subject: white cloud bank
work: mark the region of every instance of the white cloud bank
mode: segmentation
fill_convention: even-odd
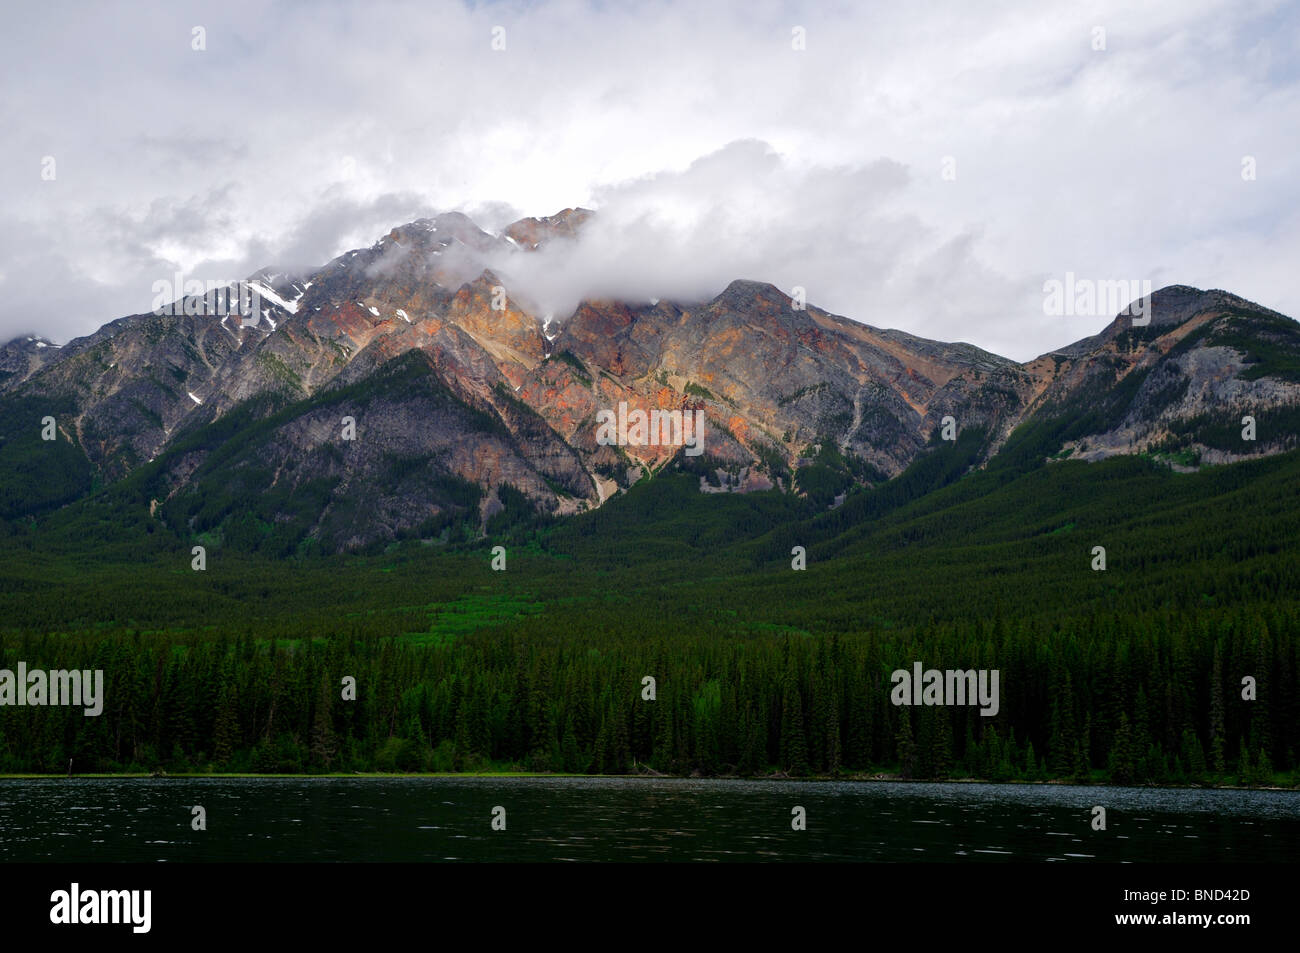
[[[248,3],[88,5],[75,12],[38,4],[10,13],[0,45],[0,124],[0,339],[35,330],[59,341],[150,306],[152,282],[181,270],[203,278],[242,277],[266,265],[314,265],[434,210],[461,208],[487,227],[580,204],[600,210],[589,241],[549,271],[544,254],[523,277],[562,310],[583,293],[643,298],[714,293],[736,276],[807,287],[810,302],[871,324],[973,343],[1021,360],[1095,332],[1106,319],[1044,317],[1042,281],[1065,274],[1226,288],[1289,314],[1300,314],[1292,263],[1300,257],[1300,16],[1293,5],[1246,0],[1068,3],[791,4],[763,2],[613,4]],[[1257,179],[1242,180],[1242,156],[1255,157]],[[806,50],[791,49],[794,27],[805,28]],[[206,50],[192,49],[193,27],[204,27]],[[492,49],[493,27],[504,26],[505,50]],[[44,157],[56,159],[56,178],[42,179]]]

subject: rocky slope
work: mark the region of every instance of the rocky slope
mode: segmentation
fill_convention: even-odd
[[[1169,286],[1151,295],[1151,323],[1136,328],[1131,317],[1119,316],[1100,333],[1024,365],[1039,383],[1022,415],[1041,418],[1075,416],[1078,421],[1062,443],[1061,452],[1092,460],[1116,454],[1151,451],[1176,457],[1182,467],[1198,462],[1221,463],[1293,449],[1300,430],[1300,326],[1294,320],[1223,291],[1204,291],[1184,286]],[[1252,418],[1254,433],[1243,437],[1245,416]]]
[[[549,218],[521,220],[493,236],[457,212],[412,222],[305,275],[258,272],[247,283],[259,299],[247,312],[223,296],[181,299],[169,314],[129,315],[63,347],[28,337],[0,347],[0,462],[19,469],[43,448],[35,437],[45,407],[92,477],[74,485],[114,483],[134,473],[152,513],[190,531],[344,550],[406,535],[440,535],[524,508],[560,515],[590,508],[669,462],[700,472],[702,490],[844,488],[897,475],[937,440],[944,419],[984,435],[986,460],[1021,426],[1040,428],[1045,456],[1154,452],[1183,467],[1292,448],[1300,399],[1300,336],[1294,321],[1226,293],[1171,286],[1152,295],[1151,323],[1139,328],[1123,316],[1095,336],[1021,365],[966,344],[947,344],[869,325],[796,304],[769,283],[738,279],[709,301],[583,301],[572,315],[553,322],[511,286],[510,262],[554,240],[579,240],[590,211],[571,208]],[[698,457],[677,446],[601,442],[601,413],[624,411],[703,413],[704,434]],[[68,485],[55,498],[24,482],[7,512],[35,512],[68,501]],[[1255,440],[1242,439],[1240,418],[1255,417]]]

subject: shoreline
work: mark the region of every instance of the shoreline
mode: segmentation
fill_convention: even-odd
[[[993,780],[976,778],[914,779],[880,775],[820,776],[796,777],[780,774],[760,776],[717,775],[708,777],[666,774],[623,774],[619,775],[500,771],[496,772],[334,772],[302,774],[232,772],[148,773],[89,773],[72,775],[49,773],[0,774],[0,781],[49,780],[216,780],[251,779],[304,780],[373,779],[434,779],[449,780],[472,779],[524,780],[541,779],[576,779],[644,781],[663,781],[720,780],[745,782],[850,783],[889,783],[910,784],[922,787],[943,784],[1117,788],[1141,788],[1163,790],[1222,790],[1300,792],[1298,786],[1218,784],[1158,784],[1124,785],[1064,780]]]

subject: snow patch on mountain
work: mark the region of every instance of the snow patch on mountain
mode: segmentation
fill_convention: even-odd
[[[262,282],[254,279],[248,283],[258,295],[267,299],[290,314],[297,313],[297,299],[291,302],[286,300],[273,290]]]

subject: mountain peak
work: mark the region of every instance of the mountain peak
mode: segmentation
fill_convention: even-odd
[[[771,283],[749,279],[735,279],[714,299],[714,303],[730,306],[748,307],[757,304],[787,308],[791,307],[793,299]]]
[[[310,273],[265,268],[248,279],[261,298],[257,335],[239,321],[206,310],[176,318],[144,314],[122,318],[63,348],[30,333],[0,348],[0,400],[59,399],[86,464],[114,481],[151,460],[159,465],[159,499],[189,500],[168,507],[179,527],[217,486],[248,473],[264,477],[265,525],[292,522],[329,546],[366,545],[405,532],[443,530],[458,512],[490,519],[506,483],[546,512],[565,513],[599,505],[673,458],[673,445],[605,445],[594,424],[611,407],[698,410],[708,416],[706,485],[721,466],[736,489],[829,487],[839,497],[855,483],[894,476],[932,449],[932,435],[946,418],[982,441],[981,458],[994,456],[1022,422],[1043,423],[1040,460],[1066,449],[1084,459],[1163,448],[1170,440],[1217,463],[1289,447],[1285,429],[1266,417],[1300,405],[1300,328],[1229,292],[1169,284],[1129,304],[1127,283],[1108,284],[1102,311],[1125,309],[1100,334],[1023,365],[966,345],[934,341],[833,315],[763,279],[736,278],[715,294],[676,300],[585,296],[559,324],[531,301],[525,255],[552,240],[572,240],[595,213],[568,207],[552,216],[520,219],[495,236],[455,210],[401,224],[367,248],[350,250]],[[187,440],[232,412],[257,420],[273,406],[293,409],[229,470],[219,457],[197,477]],[[1216,438],[1224,408],[1253,407],[1262,423],[1257,446]],[[296,486],[330,489],[319,514],[274,509]],[[354,448],[321,441],[347,415],[366,428],[367,438]],[[843,460],[805,474],[809,446],[835,447]],[[363,484],[382,502],[370,513],[347,504]]]
[[[1173,327],[1209,310],[1229,303],[1227,299],[1233,299],[1242,304],[1247,304],[1244,300],[1220,291],[1207,291],[1190,286],[1178,284],[1163,287],[1151,293],[1145,303],[1153,326]],[[1117,320],[1123,319],[1123,314]]]
[[[576,238],[581,228],[595,213],[591,210],[579,207],[565,209],[553,215],[541,218],[527,217],[519,220],[506,227],[502,233],[503,237],[524,250],[534,250],[556,238]]]
[[[16,337],[0,346],[0,348],[7,350],[13,349],[17,350],[40,349],[51,347],[57,348],[61,346],[55,343],[41,335],[32,335],[28,334]]]
[[[470,217],[459,211],[449,211],[440,213],[430,218],[422,218],[395,229],[389,234],[389,238],[399,243],[411,241],[418,245],[429,245],[445,247],[457,242],[477,251],[491,250],[497,243],[497,239],[479,227]]]
[[[1205,290],[1182,284],[1174,284],[1157,289],[1146,296],[1135,299],[1119,312],[1101,332],[1047,353],[1069,358],[1079,358],[1105,347],[1124,332],[1137,328],[1156,328],[1168,331],[1176,329],[1198,318],[1228,310],[1254,313],[1262,317],[1282,317],[1278,313],[1234,294],[1218,289]]]

